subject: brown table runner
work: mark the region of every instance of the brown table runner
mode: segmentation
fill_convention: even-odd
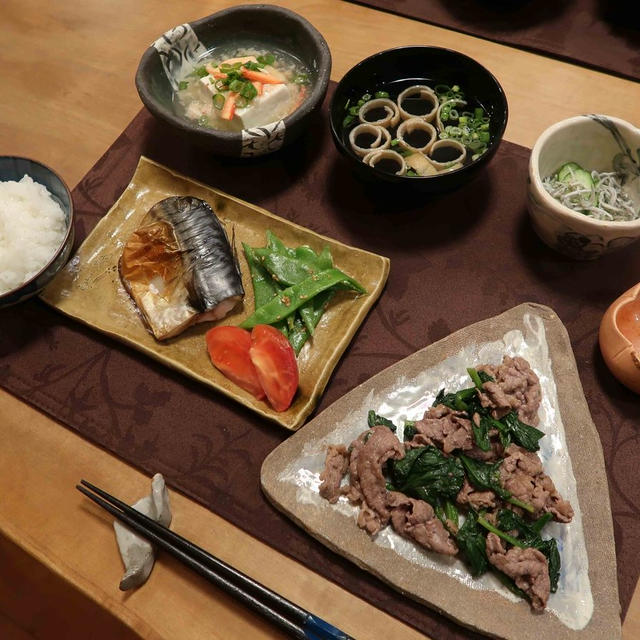
[[[319,411],[379,370],[457,329],[528,300],[552,306],[569,330],[582,380],[603,443],[614,516],[621,601],[625,612],[640,571],[640,506],[640,478],[637,474],[639,399],[618,384],[609,374],[597,349],[597,329],[603,311],[618,294],[640,280],[640,254],[634,246],[591,263],[572,262],[546,249],[533,233],[524,210],[528,149],[504,142],[486,171],[468,186],[452,194],[434,197],[408,193],[388,194],[358,182],[332,145],[326,122],[319,120],[304,139],[282,152],[267,158],[245,161],[211,158],[206,152],[189,147],[143,109],[74,190],[78,240],[82,240],[115,201],[128,182],[141,154],[324,234],[391,258],[391,271],[385,292],[362,326],[336,369],[319,406]],[[290,434],[237,404],[127,348],[60,315],[37,300],[0,311],[0,385],[148,473],[162,472],[172,485],[250,533],[435,638],[468,638],[474,635],[428,609],[415,604],[331,552],[275,511],[261,495],[259,477],[262,459]]]
[[[634,79],[640,79],[640,5],[636,2],[626,2],[622,0],[560,0],[556,2],[545,0],[350,0],[356,3],[394,13],[497,42],[531,50]]]

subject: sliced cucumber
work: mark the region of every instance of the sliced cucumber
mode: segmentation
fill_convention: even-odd
[[[569,162],[561,166],[556,175],[558,180],[565,183],[572,182],[577,183],[587,189],[593,190],[594,186],[594,183],[590,173],[574,162]]]
[[[578,170],[582,170],[581,166],[574,162],[569,162],[564,164],[560,167],[556,173],[557,179],[562,182],[566,182],[568,178],[570,178],[572,173]]]
[[[581,185],[586,189],[593,190],[594,188],[594,183],[590,173],[584,169],[574,170],[573,182],[577,183]]]

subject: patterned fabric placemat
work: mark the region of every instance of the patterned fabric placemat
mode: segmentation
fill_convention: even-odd
[[[563,0],[551,3],[545,0],[372,0],[349,0],[355,3],[401,15],[504,44],[530,50],[633,79],[640,80],[640,4],[618,0]]]
[[[141,155],[342,242],[391,257],[388,285],[338,364],[316,412],[324,408],[378,371],[453,331],[528,300],[552,306],[569,331],[585,393],[602,440],[607,467],[615,528],[620,597],[625,612],[640,572],[640,523],[637,426],[640,422],[640,402],[610,376],[597,349],[597,330],[602,313],[613,299],[640,279],[640,254],[634,245],[594,262],[572,262],[543,247],[528,222],[525,202],[528,149],[504,142],[488,166],[472,183],[454,193],[433,197],[407,192],[385,192],[357,180],[334,148],[326,122],[320,117],[303,139],[275,155],[248,160],[219,159],[188,145],[143,109],[73,191],[80,242],[116,200],[128,182]],[[0,385],[146,472],[162,472],[170,484],[248,532],[434,638],[468,638],[474,635],[442,616],[402,596],[322,546],[271,507],[260,491],[260,468],[265,456],[289,435],[286,431],[266,422],[238,404],[53,311],[37,299],[0,312]]]

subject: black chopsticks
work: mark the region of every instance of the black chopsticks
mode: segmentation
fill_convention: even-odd
[[[354,640],[350,636],[287,599],[271,590],[179,535],[151,519],[87,481],[81,479],[81,484],[75,486],[81,492],[133,530],[186,565],[197,573],[283,629],[293,637],[302,640]]]

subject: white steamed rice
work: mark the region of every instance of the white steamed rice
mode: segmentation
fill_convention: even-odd
[[[51,259],[62,243],[66,233],[65,215],[62,209],[44,186],[36,182],[27,174],[19,181],[0,181],[0,295],[24,283],[40,271]]]

